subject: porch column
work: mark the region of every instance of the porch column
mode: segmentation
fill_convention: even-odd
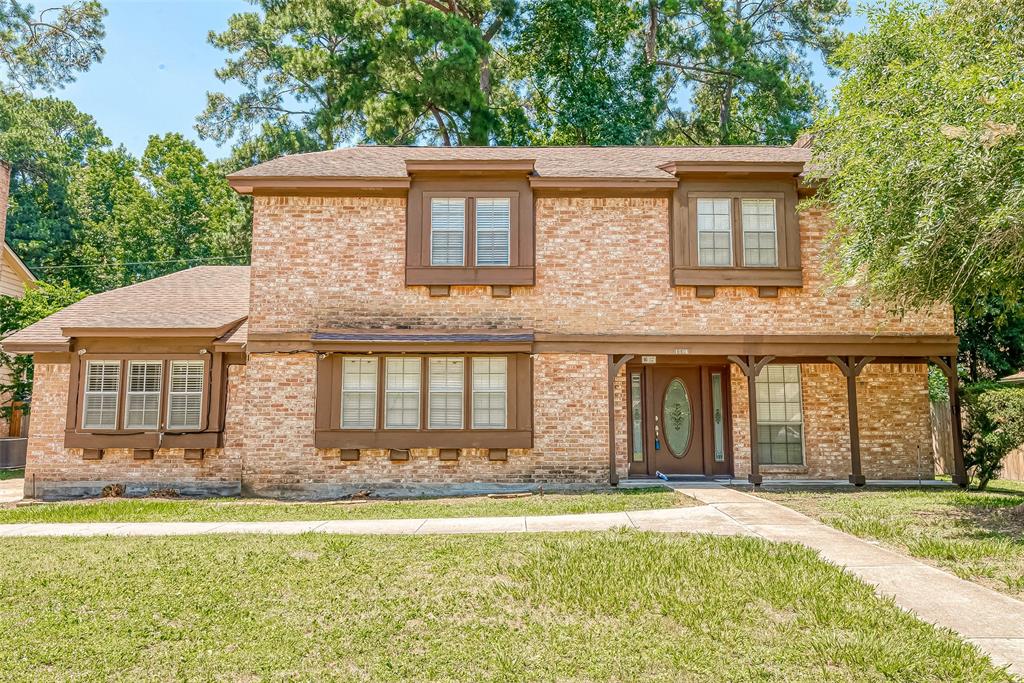
[[[762,368],[773,360],[775,356],[765,356],[758,360],[756,356],[749,355],[745,358],[738,356],[729,356],[729,360],[737,365],[746,377],[748,384],[748,402],[750,445],[750,455],[751,463],[748,478],[749,483],[758,486],[762,484],[763,480],[759,470],[759,457],[757,424],[756,379]]]
[[[856,379],[867,364],[874,360],[874,357],[864,357],[858,360],[855,356],[850,356],[845,359],[835,356],[831,356],[827,359],[837,366],[846,378],[848,403],[851,464],[851,473],[848,479],[852,484],[859,487],[865,485],[866,479],[863,474],[860,453],[858,409],[856,387]]]
[[[968,487],[969,481],[966,471],[963,450],[961,415],[961,409],[958,385],[958,376],[956,366],[956,356],[948,356],[944,357],[931,357],[930,360],[937,365],[946,377],[950,408],[953,456],[954,465],[953,482],[962,488]]]
[[[615,487],[619,482],[616,464],[615,412],[615,379],[622,366],[634,358],[634,354],[626,354],[618,355],[608,354],[608,423],[609,445],[609,484]]]

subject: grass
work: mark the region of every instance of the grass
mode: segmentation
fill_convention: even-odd
[[[601,533],[460,537],[220,536],[204,537],[4,539],[4,571],[0,573],[0,672],[9,681],[293,680],[602,681],[1011,681],[1010,677],[952,634],[918,620],[873,594],[870,588],[799,546],[770,544],[761,540],[616,531]]]
[[[478,497],[392,501],[343,501],[331,503],[289,503],[252,499],[186,500],[144,499],[98,499],[89,501],[52,503],[0,509],[0,523],[57,522],[255,521],[375,519],[541,515],[626,511],[665,508],[697,504],[691,499],[661,486],[648,488],[573,494],[547,494],[516,498],[498,498]]]
[[[24,478],[24,469],[9,469],[5,470],[0,470],[0,481],[15,479]]]
[[[997,479],[984,492],[955,489],[842,490],[836,491],[762,491],[760,495],[793,508],[825,523],[857,536],[875,540],[952,572],[961,577],[1018,597],[1024,597],[1024,483]]]

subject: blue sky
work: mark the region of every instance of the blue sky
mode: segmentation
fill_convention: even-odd
[[[243,0],[103,0],[109,12],[106,22],[107,37],[104,43],[107,53],[105,59],[55,96],[72,100],[79,109],[94,116],[105,133],[116,144],[124,144],[132,153],[141,154],[149,135],[176,131],[198,140],[193,127],[196,115],[204,109],[206,91],[225,89],[212,72],[224,62],[225,54],[206,43],[209,30],[222,31],[233,13],[251,9],[251,5]],[[200,143],[210,158],[223,157],[227,152],[208,140]],[[857,30],[863,26],[863,18],[855,17],[847,22],[847,30]],[[819,78],[830,88],[833,82],[819,65]]]

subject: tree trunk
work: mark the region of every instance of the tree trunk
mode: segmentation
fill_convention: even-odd
[[[720,103],[719,120],[719,144],[725,145],[730,143],[730,134],[731,102],[733,90],[733,82],[730,78],[726,83],[723,89]]]
[[[648,62],[653,63],[657,57],[657,35],[658,25],[657,0],[648,0],[648,28],[646,38],[646,54]]]
[[[448,147],[452,146],[450,135],[439,111],[435,106],[430,105],[429,108],[437,124],[439,133],[441,135],[444,146]]]

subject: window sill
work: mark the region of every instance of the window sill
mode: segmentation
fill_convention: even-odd
[[[390,449],[437,448],[533,448],[533,431],[493,430],[395,430],[391,431],[367,430],[317,429],[315,433],[315,447],[321,449],[341,448],[352,449]]]
[[[423,285],[505,285],[526,286],[535,285],[535,269],[531,266],[490,267],[406,266],[406,286]]]
[[[677,267],[672,270],[672,286],[741,286],[764,287],[803,287],[802,270],[798,268],[751,268],[733,267],[729,268],[707,267]]]
[[[126,433],[108,432],[85,432],[65,431],[64,448],[110,449],[117,448],[148,449],[189,448],[203,449],[218,448],[222,445],[221,432],[198,432],[178,434],[164,433],[162,440],[160,434],[156,432]]]
[[[760,465],[759,469],[762,474],[806,474],[809,472],[809,468],[805,465],[766,465]]]

